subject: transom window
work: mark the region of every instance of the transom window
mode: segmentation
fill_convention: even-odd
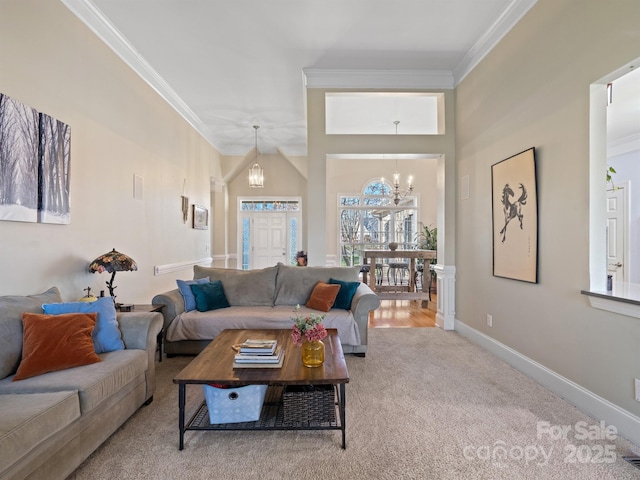
[[[405,196],[395,205],[393,199],[391,185],[381,180],[376,180],[366,185],[361,194],[347,195],[340,196],[338,217],[339,221],[339,241],[340,261],[342,266],[350,266],[363,264],[363,250],[386,249],[389,242],[398,242],[398,249],[412,249],[416,247],[416,240],[418,209],[417,196]]]
[[[300,204],[298,200],[286,201],[288,200],[258,200],[254,201],[246,200],[241,200],[241,211],[262,211],[267,212],[274,211],[300,211]]]

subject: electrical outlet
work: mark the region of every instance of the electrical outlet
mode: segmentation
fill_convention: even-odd
[[[486,318],[487,324],[488,327],[492,327],[492,315],[488,314],[487,314]]]
[[[640,378],[636,378],[635,381],[635,400],[639,402],[640,402]]]

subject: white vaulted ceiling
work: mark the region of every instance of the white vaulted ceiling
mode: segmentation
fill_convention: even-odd
[[[254,145],[253,125],[260,125],[260,152],[267,153],[280,149],[288,155],[306,155],[306,112],[305,85],[365,88],[453,88],[532,6],[537,0],[144,0],[61,0],[170,103],[224,155],[245,155]]]

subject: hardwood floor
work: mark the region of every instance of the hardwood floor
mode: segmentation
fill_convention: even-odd
[[[369,319],[369,328],[401,328],[424,327],[435,327],[436,303],[436,296],[432,293],[432,299],[427,308],[421,308],[421,301],[401,300],[381,300],[381,306],[371,313]]]

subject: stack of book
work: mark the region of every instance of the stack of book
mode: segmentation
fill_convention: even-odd
[[[282,367],[284,356],[284,350],[278,346],[276,340],[260,340],[248,339],[236,347],[237,352],[234,358],[233,368],[278,368]]]

